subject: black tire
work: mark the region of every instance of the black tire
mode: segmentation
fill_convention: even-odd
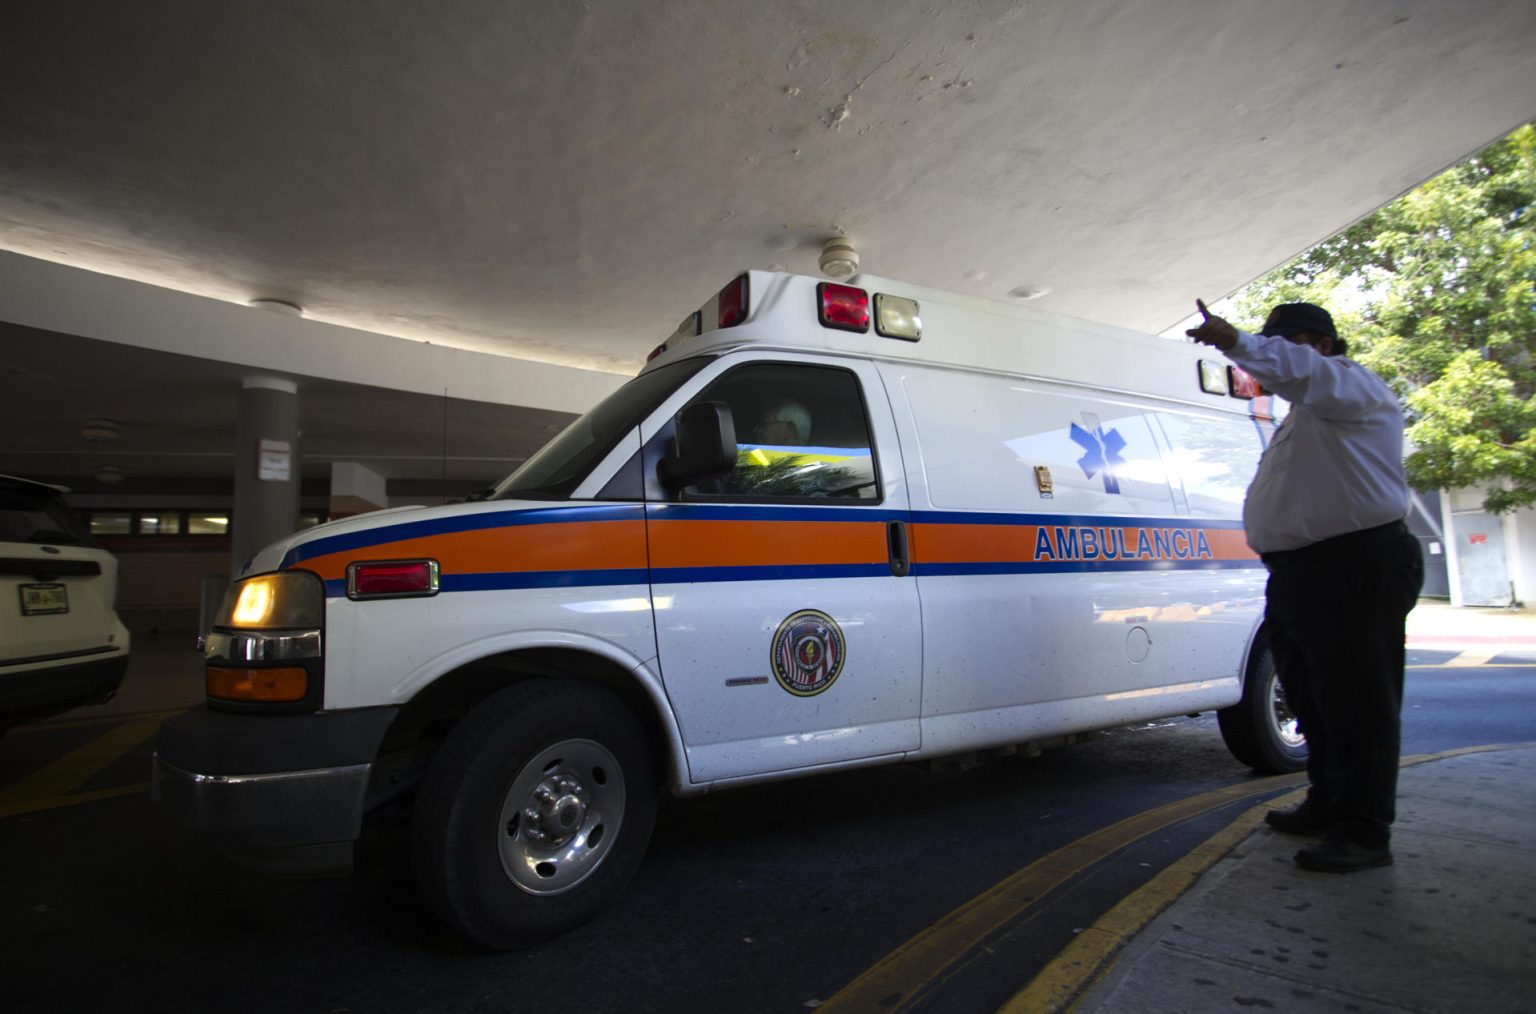
[[[600,687],[569,681],[539,679],[511,686],[486,699],[453,729],[432,761],[418,795],[413,818],[412,858],[417,881],[427,902],[445,922],[471,940],[494,950],[524,947],[587,921],[622,891],[642,860],[656,817],[657,780],[650,747],[639,723],[619,699]]]
[[[1308,754],[1305,739],[1296,728],[1295,719],[1286,705],[1270,649],[1261,639],[1255,643],[1244,682],[1242,699],[1235,705],[1218,711],[1218,721],[1223,738],[1229,750],[1238,761],[1262,773],[1287,773],[1305,770]]]

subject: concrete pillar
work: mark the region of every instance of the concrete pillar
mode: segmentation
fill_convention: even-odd
[[[328,519],[333,520],[380,509],[388,506],[385,477],[358,463],[337,461],[332,464]]]
[[[1536,509],[1524,508],[1505,517],[1505,539],[1509,554],[1509,566],[1516,601],[1528,608],[1536,604]]]
[[[231,541],[232,574],[238,575],[249,557],[269,543],[293,533],[297,526],[300,497],[301,463],[299,451],[299,399],[295,382],[281,378],[254,376],[243,380],[239,403]]]
[[[1464,605],[1461,587],[1461,563],[1454,519],[1455,515],[1453,508],[1453,491],[1449,489],[1442,489],[1440,498],[1442,518],[1442,530],[1445,536],[1444,543],[1448,573],[1449,595],[1451,605],[1457,607]]]

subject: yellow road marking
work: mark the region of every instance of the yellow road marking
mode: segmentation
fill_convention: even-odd
[[[1061,1011],[1106,973],[1119,949],[1196,882],[1198,878],[1255,830],[1269,809],[1295,804],[1305,797],[1304,788],[1275,799],[1254,807],[1110,909],[1105,915],[1074,938],[1072,942],[1022,990],[1000,1009],[999,1014],[1038,1014]]]
[[[1299,790],[1251,809],[1119,903],[1083,932],[1001,1009],[998,1014],[1051,1014],[1068,1009],[1109,972],[1125,943],[1182,895],[1207,870],[1253,832],[1267,810],[1299,802],[1305,794]],[[1400,768],[1470,754],[1536,747],[1536,743],[1481,745],[1401,758]]]
[[[1497,649],[1468,649],[1443,664],[1448,668],[1469,668],[1485,666],[1494,656],[1502,652]]]
[[[125,723],[114,728],[0,791],[0,818],[17,814],[71,804],[75,798],[68,795],[96,774],[154,735],[159,730],[160,720],[156,718]],[[91,794],[82,794],[80,801],[85,801],[84,797],[99,798]]]
[[[0,803],[0,819],[23,814],[76,805],[106,799],[138,794],[148,795],[150,788],[150,782],[142,782],[130,785],[107,788],[60,797],[44,798],[19,802],[13,805]]]
[[[1121,821],[1048,854],[936,921],[864,972],[820,1006],[817,1013],[904,1009],[967,953],[1026,911],[1033,903],[1091,865],[1162,828],[1235,801],[1305,783],[1304,773],[1235,785],[1172,803]],[[1300,798],[1297,793],[1255,807],[1118,904],[1080,935],[1003,1009],[1012,1014],[1060,1009],[1106,971],[1126,940],[1169,905],[1205,871],[1254,828],[1265,810]],[[1484,745],[1402,758],[1402,767],[1472,753],[1536,747],[1536,743]]]
[[[124,713],[77,719],[50,721],[20,725],[9,730],[11,735],[43,732],[111,724],[120,724],[127,721],[148,720],[152,719],[158,721],[183,713],[187,708],[170,709]]]
[[[900,1008],[933,982],[956,960],[1029,908],[1034,902],[1085,869],[1143,837],[1168,826],[1239,800],[1301,783],[1305,775],[1287,775],[1231,786],[1179,801],[1131,817],[1093,833],[1039,859],[932,924],[844,987],[819,1007],[818,1014]]]

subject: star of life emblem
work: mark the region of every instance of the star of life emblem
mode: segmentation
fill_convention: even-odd
[[[1084,427],[1072,422],[1069,429],[1070,438],[1086,451],[1077,462],[1087,478],[1100,476],[1106,493],[1119,495],[1120,487],[1117,469],[1127,464],[1120,453],[1126,448],[1126,441],[1116,429],[1104,430],[1097,415],[1092,413],[1083,413]]]

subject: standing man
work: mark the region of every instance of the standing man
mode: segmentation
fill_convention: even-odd
[[[1308,870],[1343,873],[1391,864],[1390,826],[1394,819],[1404,668],[1404,625],[1423,581],[1421,548],[1404,523],[1410,501],[1402,463],[1403,416],[1395,395],[1379,377],[1343,356],[1344,345],[1327,310],[1309,303],[1283,303],[1272,310],[1258,336],[1240,331],[1196,301],[1204,320],[1186,333],[1198,342],[1215,347],[1292,406],[1261,461],[1244,503],[1246,539],[1268,569],[1265,629],[1283,691],[1309,746],[1307,799],[1294,808],[1267,812],[1265,821],[1281,832],[1324,838],[1297,851],[1295,861]]]

